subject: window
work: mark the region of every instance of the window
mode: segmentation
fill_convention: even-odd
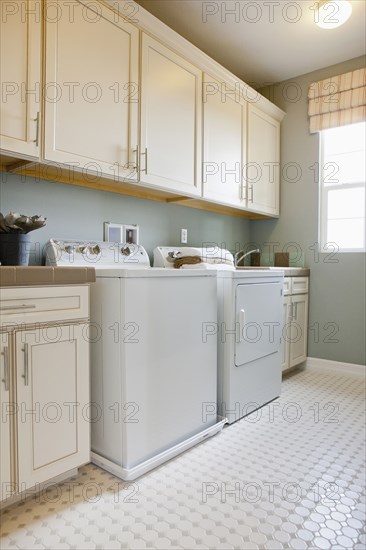
[[[365,190],[366,168],[365,150],[366,130],[366,123],[347,125],[321,131],[320,138],[320,232],[321,251],[327,251],[327,244],[331,243],[341,252],[350,252],[365,251]]]

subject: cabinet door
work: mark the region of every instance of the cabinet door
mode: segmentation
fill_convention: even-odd
[[[46,29],[45,137],[45,160],[74,165],[76,169],[116,178],[136,179],[136,157],[138,128],[138,30],[104,5],[80,0],[69,2],[62,0],[57,3],[49,2]],[[57,16],[51,15],[57,7]]]
[[[204,75],[203,90],[204,122],[204,140],[202,178],[203,184],[203,196],[212,200],[237,206],[245,206],[243,184],[243,167],[245,163],[245,152],[246,104],[235,91],[228,93],[225,83],[220,83],[208,75]]]
[[[11,495],[11,444],[10,417],[12,417],[10,399],[10,368],[9,345],[9,334],[0,334],[0,416],[0,454],[0,501]]]
[[[283,325],[281,337],[281,346],[282,368],[282,372],[289,368],[290,341],[290,332],[291,328],[289,324],[290,320],[291,302],[291,297],[285,295],[283,305]]]
[[[280,123],[251,104],[248,107],[248,147],[247,168],[246,172],[248,192],[248,200],[247,209],[266,214],[279,215],[279,209],[280,137]]]
[[[16,370],[18,406],[18,453],[19,483],[25,488],[31,487],[85,463],[89,461],[90,444],[88,414],[89,390],[89,350],[85,335],[85,325],[59,326],[24,331],[16,333]]]
[[[290,349],[290,368],[305,361],[307,357],[307,342],[308,320],[308,295],[297,295],[291,297],[293,312],[293,316],[292,325],[293,325]]]
[[[152,38],[143,33],[142,46],[141,118],[141,181],[169,190],[192,195],[201,195],[201,146],[202,74],[199,69]]]
[[[0,26],[0,38],[1,42],[0,55],[0,78],[2,87],[1,100],[0,135],[0,143],[1,149],[14,153],[35,157],[39,157],[39,149],[41,77],[41,41],[42,3],[37,0],[13,0],[9,2],[2,2]]]

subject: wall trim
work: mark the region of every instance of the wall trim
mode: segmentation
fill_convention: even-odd
[[[339,372],[345,374],[366,376],[366,366],[359,364],[348,363],[331,360],[322,359],[320,358],[308,357],[306,363],[306,368],[314,368],[319,369],[330,370],[335,372]]]

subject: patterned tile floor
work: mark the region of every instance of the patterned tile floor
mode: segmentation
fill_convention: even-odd
[[[310,369],[289,376],[285,379],[281,398],[246,418],[226,428],[217,436],[192,449],[133,483],[124,483],[93,465],[85,466],[72,480],[13,506],[3,511],[0,549],[123,549],[274,549],[365,549],[365,437],[364,379],[357,375],[347,376],[339,373]]]

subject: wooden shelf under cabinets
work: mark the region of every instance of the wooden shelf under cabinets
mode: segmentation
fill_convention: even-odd
[[[57,165],[47,164],[43,164],[31,159],[24,159],[7,155],[0,155],[0,171],[7,173],[16,174],[32,177],[39,180],[56,182],[129,196],[184,206],[197,209],[249,219],[265,219],[271,217],[261,214],[247,211],[227,205],[220,204],[202,199],[198,198],[193,198],[172,193],[137,182],[129,182],[121,180],[117,180],[89,173],[88,174]]]

